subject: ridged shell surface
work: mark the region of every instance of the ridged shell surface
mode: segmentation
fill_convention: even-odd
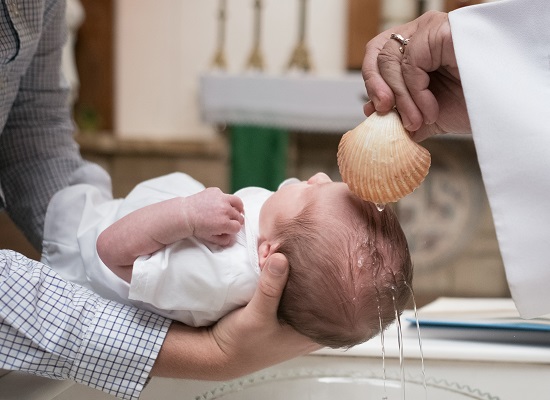
[[[339,144],[337,156],[339,169],[344,182],[348,184],[350,190],[364,200],[380,204],[394,202],[413,192],[422,182],[428,173],[431,162],[431,157],[428,150],[413,141],[403,126],[400,117],[395,110],[385,114],[374,113],[354,129],[344,134]]]

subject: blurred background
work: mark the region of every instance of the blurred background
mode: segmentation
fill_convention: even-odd
[[[483,1],[431,0],[68,0],[67,21],[71,33],[64,66],[73,88],[72,104],[76,126],[75,135],[84,157],[100,164],[112,175],[114,196],[124,196],[140,181],[174,171],[186,172],[208,186],[217,186],[228,192],[250,184],[274,190],[282,179],[292,176],[305,179],[321,170],[340,181],[335,154],[341,135],[363,121],[362,107],[366,95],[360,73],[365,43],[380,31],[408,21],[428,10],[448,11]],[[441,296],[505,297],[509,295],[496,238],[472,140],[469,136],[454,135],[430,139],[422,143],[432,152],[432,165],[426,181],[413,193],[394,204],[411,247],[415,268],[414,291],[419,306]],[[0,245],[39,258],[5,214],[0,214]]]

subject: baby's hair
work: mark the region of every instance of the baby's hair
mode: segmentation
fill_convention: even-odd
[[[412,274],[412,265],[406,239],[396,216],[389,206],[380,212],[372,203],[365,202],[350,193],[348,204],[328,215],[320,213],[317,201],[309,202],[297,217],[290,220],[277,222],[278,237],[281,244],[278,250],[287,257],[290,267],[290,275],[280,303],[279,318],[321,345],[333,348],[348,348],[368,340],[379,333],[395,320],[396,311],[400,315],[411,296]]]

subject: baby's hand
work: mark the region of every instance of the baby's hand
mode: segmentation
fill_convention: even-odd
[[[240,230],[244,222],[243,214],[244,210],[242,201],[239,197],[224,193],[218,188],[211,187],[202,191],[185,199],[185,210],[187,214],[187,219],[194,236],[205,241],[222,246],[226,246],[232,243],[234,237]]]

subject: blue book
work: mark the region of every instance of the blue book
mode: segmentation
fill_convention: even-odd
[[[503,343],[507,342],[543,345],[550,345],[550,315],[532,319],[525,319],[521,318],[512,300],[507,298],[458,298],[442,297],[418,310],[418,320],[422,337],[458,340],[466,340],[487,341]],[[416,321],[413,314],[408,314],[407,321],[416,325]]]

